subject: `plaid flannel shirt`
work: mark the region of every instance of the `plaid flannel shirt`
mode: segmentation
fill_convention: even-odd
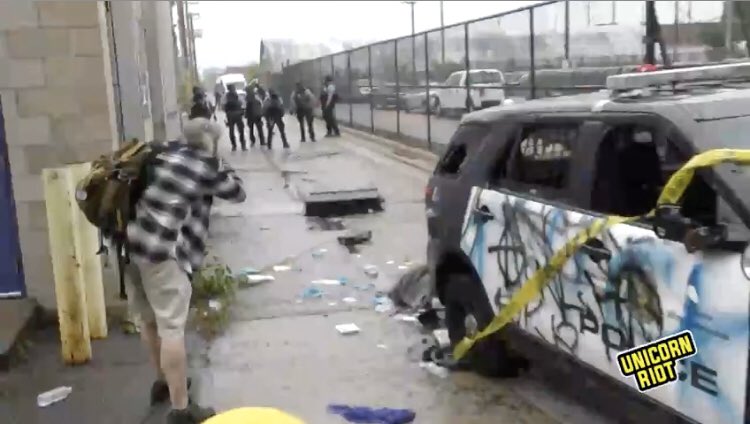
[[[206,152],[186,146],[181,146],[156,155],[153,167],[153,177],[136,206],[136,216],[127,229],[129,254],[155,262],[174,259],[186,273],[191,274],[200,269],[204,259],[209,215],[213,196],[237,203],[245,201],[245,193],[242,186],[242,182],[225,163]]]

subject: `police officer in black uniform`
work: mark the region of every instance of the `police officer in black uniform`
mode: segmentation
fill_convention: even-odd
[[[239,130],[240,143],[243,151],[247,150],[244,132],[243,113],[243,105],[237,93],[234,85],[229,85],[229,90],[226,96],[226,101],[224,107],[227,119],[226,123],[229,128],[230,141],[232,146],[232,151],[236,151],[237,147],[236,144],[235,129]]]

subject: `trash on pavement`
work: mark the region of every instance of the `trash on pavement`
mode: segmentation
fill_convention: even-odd
[[[398,266],[398,269],[401,270],[407,270],[408,268],[409,267],[405,265],[402,265]]]
[[[337,302],[330,302],[329,301],[328,306],[337,306]]]
[[[443,328],[433,331],[433,335],[437,343],[439,348],[444,349],[450,347],[451,342],[450,341],[448,330]]]
[[[450,374],[448,369],[437,364],[433,362],[421,362],[420,367],[424,369],[431,374],[441,378],[446,378]]]
[[[320,298],[323,296],[323,292],[319,289],[316,287],[307,287],[302,293],[301,297],[304,298]]]
[[[288,271],[292,269],[292,267],[288,265],[276,265],[274,266],[273,267],[273,271],[276,272],[283,272]]]
[[[437,310],[433,309],[428,309],[419,313],[417,316],[419,323],[428,330],[434,330],[440,328],[442,325],[442,320]]]
[[[347,285],[349,281],[347,277],[339,277],[339,279],[338,279],[341,285]]]
[[[377,266],[373,265],[365,265],[363,269],[365,274],[369,277],[372,278],[377,278],[379,274],[379,271]]]
[[[258,269],[251,267],[246,267],[239,270],[238,273],[239,276],[243,276],[261,273]]]
[[[394,314],[394,319],[404,322],[411,322],[416,323],[418,322],[418,318],[416,316],[412,315],[400,314],[396,314],[395,316]]]
[[[351,323],[346,323],[348,324],[340,324],[335,326],[336,329],[340,334],[345,335],[356,334],[360,332],[360,331],[359,327],[355,324]]]
[[[394,309],[392,301],[387,297],[381,294],[377,294],[373,299],[373,303],[375,304],[375,311],[379,313],[385,313],[389,312]]]
[[[416,412],[406,409],[376,408],[330,404],[327,412],[341,416],[349,422],[355,423],[402,424],[406,424],[411,423],[415,420]]]
[[[353,297],[346,297],[342,299],[343,302],[348,303],[356,303],[357,301],[357,299]]]
[[[214,299],[210,299],[208,302],[208,307],[213,310],[216,311],[220,310],[222,308],[222,304],[220,300]]]
[[[415,310],[422,308],[429,307],[435,295],[434,284],[430,276],[429,269],[425,266],[420,266],[412,269],[404,274],[389,292],[389,296],[397,308],[403,308]]]
[[[363,231],[355,233],[351,232],[348,234],[337,238],[339,243],[344,246],[348,249],[349,253],[357,253],[357,245],[370,242],[372,238],[372,231]]]
[[[378,343],[377,348],[385,350],[387,349],[387,345],[383,344],[379,344]]]
[[[69,396],[72,391],[72,387],[68,386],[61,386],[43,393],[39,394],[37,398],[37,405],[43,408],[63,400]]]
[[[388,260],[386,263],[386,264],[391,265],[395,264],[395,261],[393,260]]]
[[[315,280],[311,281],[311,284],[316,285],[342,285],[341,281],[337,279],[322,279],[318,280]]]
[[[314,258],[320,258],[324,256],[327,251],[327,249],[321,248],[322,249],[317,249],[312,252],[313,259]]]
[[[255,285],[267,282],[270,282],[275,281],[275,277],[270,275],[265,275],[256,274],[252,275],[246,275],[246,279],[248,284],[251,285]]]
[[[372,290],[376,288],[375,284],[371,283],[368,284],[358,285],[353,286],[354,289],[361,291],[367,291]]]

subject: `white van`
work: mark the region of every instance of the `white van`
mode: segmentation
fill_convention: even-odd
[[[228,92],[230,84],[231,85],[235,86],[238,95],[244,107],[246,94],[245,90],[247,83],[244,75],[236,73],[237,74],[226,74],[217,78],[214,90],[216,94],[221,95],[220,99],[216,99],[223,109],[226,99],[226,93]]]

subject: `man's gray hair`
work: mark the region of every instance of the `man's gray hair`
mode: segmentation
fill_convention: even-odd
[[[209,151],[216,155],[218,145],[218,141],[222,134],[222,128],[218,123],[205,118],[195,118],[186,122],[183,126],[183,136],[186,143],[195,147]]]

